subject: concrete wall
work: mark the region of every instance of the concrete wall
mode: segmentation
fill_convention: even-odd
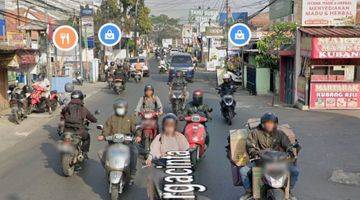
[[[256,68],[256,80],[257,94],[259,95],[268,94],[270,90],[270,69],[268,68]]]
[[[1,110],[8,107],[7,92],[8,88],[7,71],[5,68],[1,68],[0,66],[0,110]]]

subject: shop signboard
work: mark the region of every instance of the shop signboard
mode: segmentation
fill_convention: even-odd
[[[21,48],[25,46],[24,37],[23,33],[15,32],[7,32],[7,38],[9,46],[15,47],[17,48]]]
[[[302,11],[302,26],[354,26],[356,22],[357,0],[303,0]]]
[[[360,58],[360,38],[313,38],[312,41],[312,53],[311,57],[314,59],[329,59],[350,58]]]
[[[189,15],[189,21],[193,23],[202,23],[206,22],[208,23],[209,21],[216,22],[218,18],[219,14],[218,10],[216,9],[203,9],[199,8],[201,9],[191,9]]]
[[[313,82],[310,86],[310,109],[360,109],[360,83],[320,83],[322,82],[317,83]]]
[[[208,38],[223,38],[224,36],[224,32],[222,27],[206,27],[205,36]]]

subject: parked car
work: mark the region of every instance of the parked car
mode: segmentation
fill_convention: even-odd
[[[141,57],[133,57],[129,59],[130,65],[130,71],[132,76],[134,75],[136,70],[135,69],[135,64],[136,64],[138,60],[139,58],[139,60],[142,65],[143,74],[146,78],[147,77],[150,75],[148,65],[148,63],[145,57],[139,56]]]
[[[170,59],[169,76],[169,82],[172,81],[172,80],[175,75],[177,71],[183,71],[185,77],[187,81],[192,82],[194,78],[195,70],[191,55],[187,53],[176,53],[178,54],[174,54]]]

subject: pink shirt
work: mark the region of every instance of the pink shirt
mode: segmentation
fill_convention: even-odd
[[[160,134],[156,136],[150,146],[150,153],[153,157],[154,158],[160,158],[170,151],[184,151],[189,149],[189,144],[186,138],[183,134],[182,134],[176,131],[175,136],[168,136],[164,134]],[[161,137],[161,141],[160,143],[160,139]]]

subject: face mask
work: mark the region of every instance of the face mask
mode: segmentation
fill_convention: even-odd
[[[126,112],[125,108],[117,108],[115,111],[117,115],[122,116],[124,116]]]

